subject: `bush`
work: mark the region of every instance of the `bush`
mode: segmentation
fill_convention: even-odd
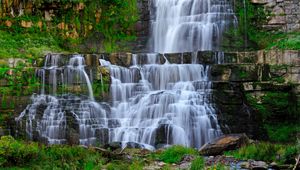
[[[254,144],[242,147],[239,150],[226,152],[225,154],[228,155],[234,156],[235,158],[244,160],[251,159],[264,161],[269,162],[288,163],[294,163],[294,159],[297,154],[298,153],[299,153],[299,146],[283,145],[267,143],[257,143],[259,144]]]
[[[201,157],[197,157],[196,159],[192,161],[191,168],[191,170],[200,170],[204,169],[205,165],[205,162],[203,158]]]
[[[0,142],[0,167],[7,166],[24,165],[29,163],[38,159],[39,151],[38,145],[34,143],[27,143],[16,141],[13,137],[9,136],[2,136]]]
[[[165,150],[159,155],[159,159],[164,162],[169,163],[179,163],[177,162],[181,161],[185,154],[186,155],[195,155],[197,154],[196,150],[195,150],[191,148],[187,148],[182,146],[175,146],[177,145],[170,147]]]
[[[287,143],[288,142],[295,142],[296,140],[296,134],[299,133],[300,133],[300,125],[289,123],[290,124],[284,123],[282,124],[278,124],[274,125],[274,124],[265,125],[265,126],[267,130],[270,141],[275,142]]]

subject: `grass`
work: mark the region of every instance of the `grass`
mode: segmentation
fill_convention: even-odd
[[[18,141],[13,138],[9,136],[3,136],[0,140],[0,167],[4,167],[12,169],[52,169],[100,169],[104,160],[102,156],[97,152],[93,150],[89,149],[85,149],[81,147],[77,146],[63,146],[57,145],[48,147],[37,143],[29,142]]]
[[[197,157],[196,159],[192,161],[191,168],[191,170],[201,170],[205,168],[205,162],[203,158],[201,157]]]
[[[176,163],[180,162],[185,155],[196,155],[197,153],[197,151],[191,148],[187,148],[182,146],[176,145],[168,148],[158,155],[159,160],[160,160],[166,163]]]
[[[239,150],[231,151],[226,152],[225,155],[229,156],[233,156],[238,159],[245,160],[251,159],[265,161],[270,163],[271,162],[277,162],[282,164],[285,163],[294,163],[294,159],[300,151],[300,149],[299,145],[288,145],[274,144],[263,142],[259,143],[253,144],[240,148]]]
[[[286,143],[295,141],[295,135],[298,133],[300,133],[300,125],[296,123],[297,124],[289,123],[282,123],[278,124],[267,124],[265,125],[270,141],[275,142]]]
[[[33,33],[29,34],[29,33],[24,34],[12,33],[4,31],[0,31],[0,58],[33,58],[42,57],[43,54],[47,52],[61,52],[64,50],[60,48],[58,41],[54,37],[49,34],[45,33]]]

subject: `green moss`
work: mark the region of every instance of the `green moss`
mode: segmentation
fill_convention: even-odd
[[[236,1],[235,5],[236,7],[235,11],[239,22],[237,28],[232,28],[225,32],[223,44],[226,50],[232,50],[232,48],[236,48],[238,50],[246,50],[269,49],[296,50],[300,50],[300,33],[296,31],[287,33],[280,31],[270,31],[261,27],[266,24],[268,17],[272,15],[267,12],[262,5],[253,4],[249,1]]]
[[[59,52],[63,51],[59,46],[58,42],[54,37],[49,34],[45,33],[22,34],[18,34],[2,31],[0,31],[0,58],[36,58],[41,57],[47,52]]]

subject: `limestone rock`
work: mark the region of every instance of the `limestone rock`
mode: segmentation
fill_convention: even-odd
[[[32,21],[26,21],[22,20],[21,22],[21,26],[24,28],[31,28],[33,25]]]
[[[251,3],[258,4],[264,4],[268,3],[268,0],[251,0]]]
[[[251,169],[254,170],[266,170],[268,167],[267,163],[266,163],[262,161],[254,161],[252,162],[251,163]]]
[[[230,135],[226,135],[222,136],[211,142],[206,144],[202,147],[201,147],[199,151],[201,155],[209,156],[212,155],[217,155],[221,154],[225,151],[237,149],[249,143],[249,141],[248,137],[244,134],[228,134]]]
[[[12,26],[12,22],[8,20],[6,22],[5,20],[5,24],[7,27],[11,27]]]

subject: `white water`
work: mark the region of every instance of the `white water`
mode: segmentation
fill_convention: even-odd
[[[237,20],[233,11],[230,1],[226,0],[151,0],[151,14],[154,19],[152,26],[152,32],[151,45],[152,51],[162,53],[192,52],[194,51],[219,50],[223,32],[231,26],[236,24]]]
[[[65,58],[55,54],[56,55],[47,55],[45,61],[44,67],[38,71],[38,74],[41,78],[42,85],[41,94],[32,96],[32,104],[27,106],[27,107],[16,120],[20,123],[25,116],[26,118],[26,132],[30,139],[43,138],[50,144],[62,144],[66,143],[67,139],[71,132],[69,126],[73,126],[79,135],[78,140],[79,144],[88,145],[97,143],[96,135],[96,131],[101,129],[103,127],[107,127],[106,112],[98,103],[94,102],[94,99],[91,82],[85,70],[84,59],[81,55],[74,55],[67,61],[63,61],[67,59],[67,56]],[[73,89],[79,85],[81,89],[86,86],[89,98],[82,97],[68,94],[68,89]],[[63,95],[57,95],[58,87],[67,88],[66,91],[62,90]],[[67,120],[67,117],[74,119],[73,121]],[[38,136],[33,137],[36,132]],[[45,87],[46,85],[51,87]]]
[[[142,65],[138,62],[137,56],[133,56],[133,65],[129,68],[112,65],[108,62],[101,59],[100,62],[102,66],[109,67],[112,81],[111,88],[112,105],[110,118],[116,121],[116,126],[110,129],[109,139],[111,141],[135,142],[155,146],[159,144],[163,145],[178,144],[193,147],[201,147],[204,143],[213,139],[221,133],[217,123],[214,109],[211,104],[211,84],[208,80],[208,72],[209,68],[199,64],[171,64],[167,61],[163,64],[158,63],[159,59],[158,55],[154,54],[148,54],[146,64]],[[157,135],[163,133],[162,142]]]

